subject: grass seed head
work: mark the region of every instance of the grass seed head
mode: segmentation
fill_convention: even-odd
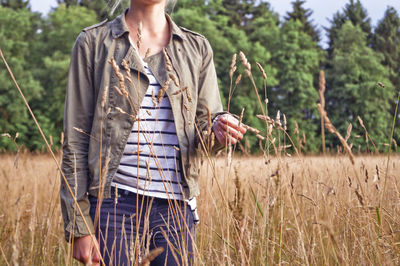
[[[172,65],[166,50],[165,47],[163,50],[164,60],[166,64],[167,73],[168,72],[172,72]]]
[[[142,28],[143,26],[142,21],[140,21],[138,26],[137,33],[137,38],[138,38],[137,42],[137,46],[138,50],[140,50],[142,39]]]
[[[119,113],[124,114],[128,114],[126,112],[119,107],[115,107],[115,108]]]
[[[170,73],[169,76],[169,77],[174,83],[177,87],[180,87],[180,84],[178,79],[174,74]]]
[[[233,54],[232,58],[232,62],[231,62],[229,75],[231,80],[232,80],[233,75],[236,70],[236,57],[237,57],[236,53],[234,54]]]
[[[149,47],[146,51],[144,59],[145,58],[147,58],[151,52],[151,50]]]
[[[262,74],[264,80],[268,79],[267,78],[267,76],[264,69],[263,68],[260,63],[256,62],[256,64],[258,68]]]
[[[383,88],[385,88],[385,85],[381,82],[377,82],[377,85]]]
[[[101,106],[103,110],[104,110],[107,99],[108,92],[109,88],[107,85],[104,89],[103,95],[102,97]]]
[[[239,74],[235,81],[235,86],[237,86],[241,80],[242,76],[242,74]]]
[[[186,90],[186,96],[189,102],[192,102],[192,99],[190,90],[188,88],[187,86],[185,90]]]

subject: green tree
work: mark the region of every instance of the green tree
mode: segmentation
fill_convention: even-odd
[[[300,20],[289,20],[281,27],[280,42],[280,49],[274,54],[279,70],[278,75],[279,85],[273,90],[274,96],[278,109],[286,115],[288,124],[288,128],[294,130],[296,121],[298,123],[301,135],[304,133],[307,137],[309,150],[316,150],[318,141],[315,135],[318,127],[316,115],[317,115],[316,104],[318,100],[318,93],[314,86],[314,80],[319,69],[320,49],[315,41],[313,41],[311,36],[303,30],[304,26]]]
[[[364,133],[357,120],[357,115],[362,118],[366,127],[376,144],[379,144],[382,151],[383,146],[381,145],[387,141],[390,131],[390,102],[393,98],[394,92],[388,78],[388,71],[381,63],[382,57],[366,45],[367,34],[358,26],[355,26],[348,20],[337,33],[337,38],[334,43],[332,61],[332,68],[327,71],[327,75],[328,85],[326,93],[328,114],[337,129],[344,134],[349,123],[353,123],[353,135],[362,135]],[[365,144],[362,138],[352,138],[350,141],[365,150]],[[387,85],[384,89],[376,85],[380,81]]]
[[[129,6],[129,0],[124,0],[120,1],[112,0],[107,1],[105,0],[57,0],[58,5],[65,4],[67,7],[77,5],[88,8],[89,10],[93,10],[97,14],[98,20],[111,19],[120,14],[123,10]]]
[[[279,47],[279,22],[278,15],[270,10],[269,4],[259,1],[226,1],[222,0],[210,1],[199,0],[191,1],[183,0],[179,2],[172,17],[178,24],[205,35],[210,42],[214,52],[214,60],[219,80],[220,90],[222,94],[226,108],[228,107],[230,80],[229,74],[232,55],[241,51],[245,53],[249,62],[253,65],[252,71],[260,94],[263,99],[266,97],[265,92],[270,90],[278,83],[276,77],[277,71],[276,64],[272,61],[274,51]],[[238,57],[237,58],[237,70],[233,78],[234,82],[239,72],[243,75],[240,83],[234,92],[229,104],[229,111],[239,115],[244,106],[245,110],[244,122],[260,129],[265,128],[265,124],[256,118],[256,114],[261,114],[261,110],[252,84],[246,75]],[[268,76],[268,89],[264,91],[264,81],[254,62],[260,63],[264,68]],[[258,147],[255,137],[249,134],[250,142],[254,144],[253,148]]]
[[[238,27],[245,27],[252,19],[250,16],[255,6],[255,0],[223,0],[213,5],[215,7],[216,4],[221,5],[223,8],[218,9],[218,15],[221,15],[229,17],[228,25],[230,26],[234,25]]]
[[[374,33],[373,38],[372,45],[373,49],[377,51],[383,55],[382,64],[388,67],[390,75],[390,80],[396,90],[400,90],[400,75],[399,77],[400,69],[400,18],[396,10],[392,7],[388,7],[383,18],[379,21]],[[400,140],[400,134],[399,130],[395,130],[395,139]],[[395,106],[396,104],[394,100],[392,102],[392,117],[394,117]],[[400,125],[400,118],[397,116],[397,125]]]
[[[230,59],[235,51],[235,47],[224,35],[219,29],[218,23],[223,23],[213,20],[207,19],[205,12],[205,10],[201,10],[201,7],[197,7],[187,8],[181,6],[177,8],[177,9],[173,14],[174,21],[179,25],[181,25],[192,30],[200,33],[206,36],[210,43],[213,48],[214,56],[214,63],[216,67],[219,80],[219,84],[223,86],[230,83],[222,73],[227,73],[225,69],[229,67],[229,63],[227,63]],[[227,71],[229,72],[229,68]],[[222,95],[226,95],[225,93]]]
[[[37,37],[34,56],[36,61],[33,65],[36,65],[34,72],[44,88],[43,98],[32,103],[35,108],[43,118],[43,122],[48,129],[48,134],[52,136],[55,143],[59,143],[59,138],[62,131],[65,91],[71,51],[74,44],[75,39],[82,29],[90,25],[95,24],[97,20],[95,12],[84,7],[72,5],[68,7],[62,4],[50,12],[42,28],[41,34]]]
[[[349,0],[349,3],[346,4],[342,12],[339,11],[335,13],[330,21],[330,27],[325,29],[327,33],[329,41],[328,58],[332,55],[335,44],[334,43],[337,39],[338,32],[345,23],[349,21],[355,26],[359,26],[363,32],[367,34],[366,44],[370,44],[372,35],[372,31],[371,20],[368,15],[368,13],[359,0]]]
[[[29,0],[0,0],[0,6],[1,6],[13,9],[29,8]]]
[[[13,9],[0,6],[0,46],[15,76],[23,90],[28,101],[41,98],[42,88],[37,80],[35,80],[29,68],[26,58],[30,55],[29,42],[34,28],[31,22],[33,14],[26,8]],[[18,92],[3,64],[0,74],[0,84],[2,84],[0,88],[0,130],[14,135],[19,132],[19,142],[24,143],[31,147],[36,140],[34,136],[35,134],[33,124]],[[0,138],[0,149],[12,149],[13,145],[10,141],[4,138]]]
[[[255,62],[259,62],[263,66],[268,74],[268,82],[269,88],[277,84],[275,76],[277,72],[272,60],[273,47],[278,47],[279,27],[278,15],[269,10],[269,5],[265,3],[258,3],[255,1],[225,1],[221,0],[213,1],[190,1],[179,1],[176,10],[173,15],[174,19],[178,24],[205,35],[210,42],[214,52],[214,60],[219,80],[220,90],[224,99],[225,107],[228,108],[230,82],[230,78],[229,74],[231,61],[233,54],[243,50],[249,61],[253,66],[253,74],[260,93],[263,98],[265,98],[263,80],[261,73],[257,69]],[[239,73],[243,74],[240,84],[234,92],[229,104],[229,111],[239,115],[244,106],[246,110],[244,118],[244,122],[248,124],[260,128],[264,128],[264,123],[256,118],[256,114],[261,114],[261,112],[254,89],[248,77],[244,74],[244,70],[241,65],[239,57],[237,57],[237,70],[233,78],[233,83]],[[241,16],[236,17],[237,22],[232,23],[231,15],[237,13]],[[257,144],[254,138],[251,142]]]
[[[310,19],[310,18],[313,13],[312,9],[307,9],[303,7],[306,1],[304,0],[297,0],[292,2],[293,11],[287,13],[286,17],[285,15],[285,20],[288,21],[292,20],[295,21],[300,21],[302,28],[301,30],[311,36],[312,40],[318,43],[320,40],[320,33],[316,26],[313,23],[312,19]]]

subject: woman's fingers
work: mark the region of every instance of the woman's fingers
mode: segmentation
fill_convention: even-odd
[[[245,134],[247,130],[247,129],[241,125],[239,127],[239,121],[234,117],[228,114],[224,115],[223,115],[217,120],[220,122],[233,128],[238,131],[239,131],[243,134]]]
[[[237,143],[237,141],[242,139],[243,135],[246,131],[246,129],[239,126],[239,121],[233,117],[228,115],[223,115],[225,116],[221,116],[215,124],[213,128],[214,133],[219,142],[224,145],[235,144]]]
[[[220,123],[220,128],[228,134],[233,137],[241,140],[243,138],[243,134],[235,128],[228,125],[229,124],[224,123]]]
[[[92,265],[95,266],[100,265],[100,256],[98,252],[98,250],[100,250],[97,240],[94,244],[92,243],[93,244],[92,249]]]
[[[214,133],[218,141],[222,144],[226,146],[227,145],[231,144],[233,145],[237,143],[238,139],[235,138],[231,136],[224,130],[214,130]]]

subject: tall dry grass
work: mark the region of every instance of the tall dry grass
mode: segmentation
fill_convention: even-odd
[[[263,157],[239,157],[230,149],[216,160],[211,156],[205,139],[201,144],[206,157],[200,176],[201,195],[198,200],[201,220],[196,233],[195,265],[213,265],[324,264],[399,264],[400,245],[399,210],[399,193],[396,176],[399,171],[399,157],[368,156],[356,157],[352,154],[351,147],[331,123],[321,103],[318,107],[322,116],[321,124],[338,137],[351,160],[341,156],[306,157],[301,155],[301,143],[306,144],[305,136],[297,148],[287,132],[285,115],[281,124],[279,111],[275,120],[268,116],[268,100],[265,90],[265,101],[261,99],[251,71],[251,66],[244,54],[239,54],[247,76],[251,81],[263,114],[256,117],[265,121],[265,132],[244,125],[258,137]],[[64,242],[58,195],[59,177],[54,155],[33,155],[25,153],[19,156],[19,165],[14,164],[15,158],[11,155],[2,155],[0,162],[0,182],[5,197],[0,204],[0,247],[1,263],[7,265],[71,265],[71,247]],[[124,85],[132,83],[129,69],[124,65],[125,75],[112,59],[110,63],[119,79],[119,87],[113,87],[121,96],[127,98],[133,110],[134,104]],[[239,73],[233,86],[233,75],[236,69],[236,58],[232,62],[230,76],[231,80],[230,99],[241,78]],[[179,80],[170,72],[169,78],[160,93],[164,93],[171,81],[179,88]],[[172,95],[186,93],[187,101],[191,101],[188,88],[181,88]],[[265,88],[267,76],[261,65],[256,64],[263,76]],[[117,111],[130,116],[135,121],[135,116],[116,106]],[[280,142],[282,137],[290,140],[290,146]],[[292,157],[285,151],[292,148],[296,156]],[[104,110],[107,93],[105,89],[102,104]],[[139,252],[135,254],[135,264],[140,262]],[[171,72],[171,68],[166,57],[167,71]],[[143,262],[153,254],[148,251]],[[170,199],[172,210],[175,199]],[[134,252],[138,250],[136,238]],[[319,94],[323,100],[323,89]],[[174,212],[175,217],[183,214]],[[211,135],[209,128],[206,135]],[[364,126],[368,142],[368,134]],[[140,47],[140,37],[137,46]]]
[[[202,168],[200,182],[202,193],[198,200],[201,222],[197,227],[196,245],[199,251],[196,256],[196,265],[253,265],[276,264],[345,264],[356,265],[377,264],[398,265],[400,250],[400,220],[398,180],[400,169],[399,157],[394,157],[389,165],[386,194],[379,213],[377,208],[386,172],[387,158],[382,156],[370,156],[356,157],[354,166],[346,157],[270,157],[268,161],[261,157],[233,157],[231,168],[227,165],[227,157],[222,156],[214,161],[217,178],[229,206],[224,204],[215,182],[210,178],[212,169],[205,163]],[[59,177],[49,155],[34,155],[25,153],[20,155],[18,169],[14,165],[14,155],[2,155],[0,159],[0,183],[3,198],[0,202],[0,265],[69,265],[69,248],[63,238],[62,225],[58,195]]]

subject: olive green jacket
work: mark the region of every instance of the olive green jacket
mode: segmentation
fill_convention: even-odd
[[[72,233],[75,238],[93,233],[93,224],[89,214],[90,206],[87,195],[110,197],[110,186],[114,175],[118,167],[138,110],[148,87],[149,81],[134,49],[129,42],[129,31],[123,14],[114,20],[109,22],[105,21],[85,29],[80,33],[73,48],[68,76],[65,107],[62,171],[82,211],[83,216],[78,212],[71,194],[62,178],[60,191],[61,205],[67,240]],[[171,104],[180,148],[183,177],[189,188],[184,191],[185,199],[199,195],[198,179],[199,173],[199,162],[196,149],[199,141],[198,132],[203,132],[208,126],[208,107],[213,117],[222,111],[211,47],[205,37],[178,26],[167,16],[171,31],[170,41],[165,50],[172,65],[172,73],[178,78],[180,85],[170,82],[166,92]],[[144,59],[162,87],[171,73],[167,69],[163,53],[162,52]],[[120,82],[110,63],[113,58],[123,74],[127,75],[122,63],[126,62],[130,70],[132,82],[124,82],[130,100],[119,94],[115,87],[120,88]],[[177,93],[186,86],[188,91]]]

